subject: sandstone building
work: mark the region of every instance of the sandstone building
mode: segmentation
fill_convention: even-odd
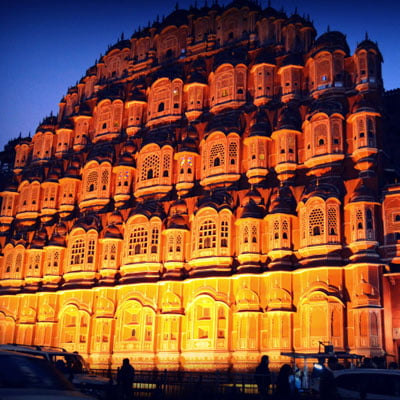
[[[263,354],[269,354],[273,366],[288,360],[280,352],[317,352],[320,342],[331,344],[338,350],[398,360],[400,341],[400,187],[384,150],[385,140],[381,54],[376,44],[366,37],[351,55],[344,34],[331,30],[318,37],[311,21],[296,14],[290,16],[252,1],[238,0],[224,7],[217,5],[179,10],[113,45],[75,86],[69,88],[59,105],[59,115],[44,118],[32,139],[21,139],[16,146],[13,180],[1,194],[0,225],[0,342],[53,345],[80,352],[95,367],[117,366],[125,356],[139,369],[225,369],[244,370],[253,368]]]

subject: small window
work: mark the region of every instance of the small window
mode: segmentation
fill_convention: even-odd
[[[214,160],[214,167],[220,166],[220,161],[219,157],[216,157]]]
[[[160,104],[159,102],[158,108],[158,112],[160,112],[164,111],[165,106],[163,102],[161,102]]]

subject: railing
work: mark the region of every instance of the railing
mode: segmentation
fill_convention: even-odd
[[[256,399],[258,395],[258,390],[255,380],[255,373],[211,372],[166,371],[135,371],[135,377],[133,386],[134,396],[135,399],[164,399],[168,400],[183,399],[191,399],[189,400],[202,399],[208,400],[217,399]],[[110,391],[109,398],[115,400],[118,396],[118,388],[116,384],[117,370],[92,370],[96,375],[105,376],[111,379],[114,385]],[[271,394],[274,390],[274,385],[276,378],[276,374],[272,372],[271,375],[272,384],[270,388]]]

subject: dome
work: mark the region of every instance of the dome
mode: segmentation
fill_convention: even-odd
[[[121,224],[123,223],[123,219],[120,213],[121,212],[115,211],[110,215],[109,220],[109,225],[116,225]]]
[[[343,115],[343,107],[340,101],[336,100],[318,99],[311,103],[309,110],[309,116],[311,116],[317,113],[321,112],[326,114],[329,116],[336,113]]]
[[[357,53],[362,50],[373,50],[378,55],[380,63],[381,62],[383,62],[383,58],[381,53],[376,42],[372,42],[368,37],[368,35],[366,35],[366,38],[360,43],[357,46],[355,53]]]
[[[146,94],[136,86],[129,92],[129,93],[126,100],[129,101],[136,101],[145,102],[147,101]]]
[[[103,238],[122,239],[123,239],[122,233],[118,227],[112,224],[109,224],[104,230],[101,235]]]
[[[377,202],[376,195],[373,190],[372,190],[365,184],[364,180],[361,180],[358,184],[351,196],[350,201],[351,203],[356,202]]]
[[[199,154],[199,152],[197,148],[196,141],[190,137],[188,136],[186,136],[184,140],[183,140],[178,152],[190,152],[195,154]]]
[[[172,216],[177,214],[182,215],[187,215],[188,213],[188,211],[186,203],[184,199],[179,199],[175,201],[174,201],[171,206],[169,210],[169,215]]]
[[[335,198],[340,199],[341,196],[338,187],[333,184],[329,183],[317,183],[319,182],[308,185],[305,189],[301,200],[305,203],[309,199],[313,197],[319,197],[326,201],[329,198]]]
[[[223,64],[230,64],[234,66],[238,64],[247,64],[247,58],[248,56],[247,51],[243,46],[238,48],[227,48],[223,50],[215,55],[213,69],[214,71]]]
[[[59,129],[69,129],[73,130],[74,129],[73,122],[69,119],[63,119],[59,124]]]
[[[330,51],[339,50],[343,50],[348,57],[350,52],[347,42],[346,36],[342,33],[338,31],[328,31],[317,38],[313,46],[313,52],[314,54],[320,51],[325,50]]]
[[[264,217],[265,213],[264,208],[259,205],[258,199],[254,200],[253,198],[249,196],[245,201],[243,208],[243,210],[240,218],[254,218],[261,219]]]
[[[275,130],[288,129],[292,130],[301,131],[301,118],[298,109],[290,106],[285,106],[280,110],[277,123],[275,129]]]
[[[251,137],[258,136],[270,137],[272,132],[271,126],[267,115],[265,111],[259,110],[256,114],[254,118],[254,123],[250,128],[249,136]]]
[[[291,214],[295,214],[296,203],[292,193],[289,187],[285,186],[281,186],[280,188],[276,189],[272,192],[270,200],[269,213],[274,214],[274,213]]]
[[[29,247],[32,249],[42,249],[45,244],[46,244],[47,238],[47,233],[45,229],[43,228],[37,231],[36,231],[32,241]]]
[[[284,58],[282,62],[282,66],[296,65],[297,66],[304,66],[304,60],[302,55],[298,53],[291,53],[284,57]]]
[[[358,99],[353,106],[352,111],[353,113],[364,112],[376,112],[376,110],[373,104],[364,96],[363,96]]]
[[[186,220],[184,216],[180,215],[174,215],[167,219],[167,228],[170,229],[188,229],[187,221]]]

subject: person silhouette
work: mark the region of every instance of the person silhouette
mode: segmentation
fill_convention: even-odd
[[[327,367],[325,366],[322,372],[320,377],[319,390],[321,400],[337,400],[341,398],[338,393],[333,371],[337,369],[337,359],[331,355],[328,359]]]
[[[269,387],[271,383],[271,374],[269,368],[269,358],[267,355],[263,355],[260,362],[256,368],[255,373],[255,378],[258,389],[259,394],[262,400],[268,398],[269,394]]]
[[[119,398],[123,400],[131,400],[133,397],[133,386],[135,371],[133,367],[130,363],[128,358],[125,358],[122,365],[117,374],[117,382],[119,390],[120,396]]]
[[[296,395],[296,389],[294,380],[290,378],[293,377],[292,367],[288,364],[284,364],[280,369],[277,379],[276,384],[276,389],[273,397],[277,400],[287,400],[294,399]]]

